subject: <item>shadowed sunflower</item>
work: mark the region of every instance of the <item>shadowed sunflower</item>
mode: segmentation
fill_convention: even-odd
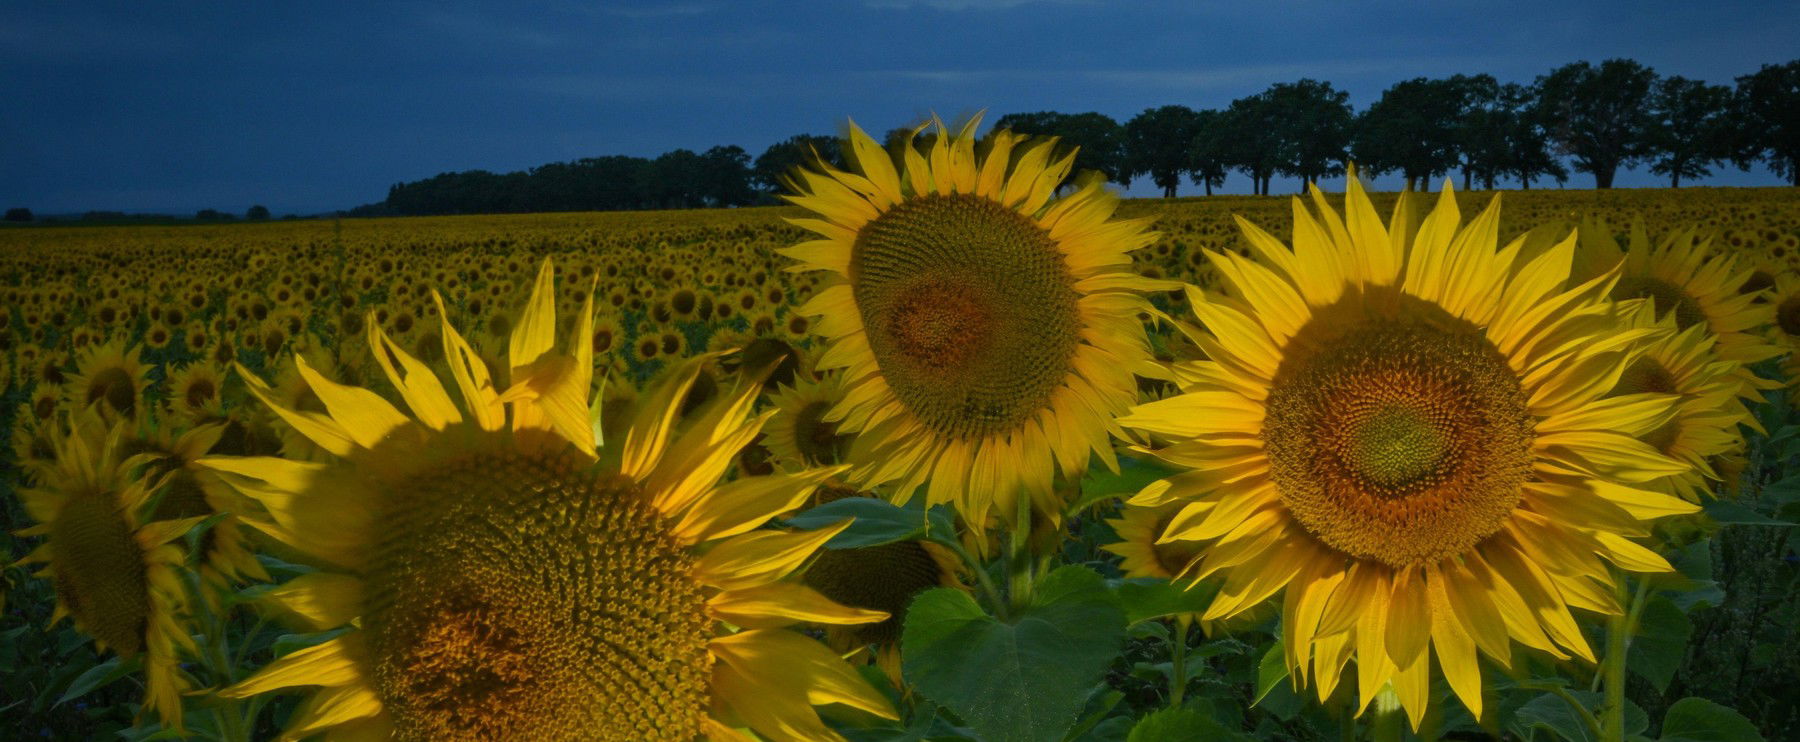
[[[1153,483],[1131,501],[1141,507],[1181,504],[1160,541],[1198,541],[1206,546],[1193,578],[1225,575],[1205,620],[1235,616],[1286,588],[1282,614],[1286,659],[1296,683],[1312,680],[1323,700],[1353,657],[1362,706],[1391,685],[1416,728],[1429,701],[1430,647],[1456,696],[1479,718],[1482,708],[1477,650],[1509,667],[1511,641],[1559,657],[1594,658],[1569,608],[1618,613],[1616,570],[1668,571],[1668,562],[1630,539],[1646,533],[1645,519],[1697,510],[1680,499],[1637,486],[1688,468],[1636,439],[1673,419],[1677,398],[1659,393],[1605,397],[1636,357],[1634,344],[1650,331],[1621,329],[1606,298],[1616,272],[1565,290],[1576,238],[1529,250],[1523,237],[1497,250],[1498,200],[1464,227],[1449,185],[1422,223],[1404,196],[1387,226],[1352,177],[1343,218],[1313,189],[1318,219],[1295,199],[1293,248],[1239,218],[1255,260],[1230,253],[1208,253],[1235,296],[1188,292],[1201,325],[1192,338],[1209,359],[1175,364],[1183,395],[1138,406],[1119,423],[1170,444],[1148,453],[1187,472]]]
[[[843,399],[825,418],[856,437],[850,456],[858,486],[894,484],[893,497],[902,502],[928,480],[928,503],[954,502],[972,522],[985,522],[991,509],[1012,520],[1021,489],[1047,512],[1059,512],[1050,492],[1057,469],[1070,478],[1084,470],[1093,452],[1116,469],[1108,436],[1112,417],[1135,400],[1131,370],[1149,351],[1137,312],[1149,307],[1139,294],[1158,285],[1131,272],[1129,253],[1154,241],[1143,220],[1109,220],[1118,200],[1093,179],[1064,198],[1051,198],[1072,165],[1074,154],[1052,161],[1055,139],[1030,141],[1006,131],[995,132],[985,156],[975,154],[975,119],[952,138],[940,123],[928,155],[902,144],[903,168],[852,123],[847,147],[862,172],[796,170],[791,200],[820,217],[789,220],[820,237],[779,251],[801,263],[789,271],[824,271],[825,282],[797,312],[817,319],[811,329],[829,341],[818,368],[843,370]]]
[[[78,410],[99,403],[98,411],[109,420],[122,419],[136,420],[145,411],[144,393],[148,385],[149,367],[139,361],[141,349],[136,347],[126,350],[123,339],[116,338],[108,342],[83,350],[65,388],[65,409]]]
[[[1773,320],[1768,335],[1783,349],[1785,356],[1783,367],[1790,385],[1800,383],[1800,353],[1794,352],[1800,349],[1800,276],[1790,272],[1782,272],[1775,277],[1772,290],[1768,294],[1770,304],[1773,308]],[[1800,406],[1800,394],[1789,394],[1790,404]]]
[[[765,431],[763,442],[775,460],[785,467],[794,468],[835,464],[843,459],[852,437],[839,433],[837,424],[826,421],[827,413],[843,397],[835,374],[816,381],[801,377],[795,386],[782,386],[768,399],[776,411]]]
[[[1675,416],[1640,439],[1660,452],[1688,464],[1692,470],[1646,483],[1645,487],[1678,495],[1697,503],[1702,495],[1711,493],[1707,482],[1722,479],[1709,462],[1716,457],[1737,453],[1745,442],[1737,426],[1752,424],[1753,416],[1736,395],[1743,385],[1736,373],[1741,363],[1719,360],[1714,352],[1716,337],[1702,324],[1679,329],[1673,315],[1665,314],[1659,319],[1652,303],[1638,299],[1619,305],[1628,327],[1658,329],[1659,335],[1643,344],[1641,354],[1623,371],[1609,397],[1645,393],[1678,394],[1680,408]]]
[[[743,740],[742,726],[777,739],[840,740],[818,718],[811,705],[838,702],[892,719],[889,704],[826,646],[784,627],[799,622],[854,624],[884,620],[887,614],[842,607],[787,577],[844,525],[803,533],[756,529],[772,516],[798,506],[835,468],[717,483],[739,449],[756,435],[768,415],[750,416],[759,385],[744,384],[681,429],[675,412],[708,357],[690,360],[647,392],[625,433],[600,445],[590,409],[592,309],[584,304],[565,355],[554,352],[553,270],[546,260],[509,343],[510,386],[497,387],[469,344],[443,319],[443,349],[464,404],[454,405],[438,377],[369,322],[376,361],[412,412],[406,416],[372,391],[331,383],[298,358],[298,368],[326,411],[312,414],[275,405],[260,383],[250,389],[333,459],[317,463],[274,458],[209,458],[202,461],[269,512],[254,526],[336,568],[297,578],[272,593],[274,603],[320,628],[352,627],[333,640],[285,656],[220,695],[237,698],[301,685],[319,688],[289,720],[285,739],[301,738],[327,729],[350,738],[463,739]]]
[[[18,492],[25,509],[40,525],[19,531],[20,536],[46,535],[47,540],[19,563],[47,563],[40,575],[52,579],[57,598],[52,625],[66,616],[102,650],[109,649],[126,658],[142,657],[145,677],[144,708],[178,731],[182,726],[181,695],[188,683],[179,669],[178,648],[196,651],[187,631],[180,626],[176,617],[186,610],[186,594],[179,576],[185,558],[176,541],[203,518],[151,521],[145,507],[166,479],[148,480],[139,467],[148,457],[126,455],[123,440],[128,423],[121,421],[108,426],[93,407],[75,415],[68,430],[55,430],[49,437],[55,455],[36,467],[37,487]]]
[[[1763,401],[1758,391],[1779,388],[1780,384],[1757,377],[1748,366],[1780,355],[1781,348],[1765,339],[1763,328],[1773,320],[1774,307],[1758,293],[1739,291],[1757,273],[1754,264],[1728,252],[1709,257],[1710,240],[1697,241],[1692,230],[1668,235],[1654,249],[1641,221],[1632,224],[1626,249],[1620,249],[1609,226],[1602,220],[1588,220],[1580,231],[1580,247],[1572,280],[1584,281],[1620,265],[1619,279],[1610,293],[1615,300],[1642,298],[1653,302],[1657,316],[1672,315],[1679,330],[1703,325],[1717,338],[1715,351],[1719,359],[1741,364],[1733,373],[1741,383],[1737,395],[1753,404]],[[1761,432],[1760,425],[1753,419],[1747,424]]]

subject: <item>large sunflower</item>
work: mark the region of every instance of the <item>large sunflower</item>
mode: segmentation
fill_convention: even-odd
[[[1665,560],[1630,539],[1645,532],[1644,519],[1696,510],[1685,501],[1636,486],[1689,468],[1637,440],[1673,418],[1677,398],[1661,394],[1606,395],[1637,356],[1634,342],[1650,331],[1621,329],[1606,298],[1616,272],[1565,290],[1576,239],[1531,248],[1523,237],[1497,250],[1498,200],[1464,227],[1449,186],[1422,224],[1404,196],[1387,226],[1353,177],[1343,219],[1314,188],[1318,218],[1295,200],[1293,249],[1240,218],[1254,260],[1231,253],[1209,253],[1235,295],[1188,293],[1202,329],[1193,335],[1209,360],[1175,364],[1183,395],[1138,406],[1119,423],[1170,444],[1150,452],[1168,464],[1191,470],[1154,483],[1132,501],[1139,506],[1182,505],[1161,540],[1205,543],[1195,579],[1223,573],[1223,587],[1203,618],[1217,619],[1245,611],[1282,590],[1286,658],[1297,683],[1311,678],[1325,699],[1353,656],[1363,705],[1390,684],[1416,726],[1427,707],[1430,645],[1451,688],[1478,717],[1482,708],[1477,650],[1508,666],[1511,641],[1560,657],[1594,658],[1569,608],[1617,613],[1615,565],[1631,571],[1668,571]]]
[[[437,376],[369,322],[377,363],[413,413],[409,417],[369,390],[332,383],[297,358],[299,370],[327,412],[310,414],[273,404],[266,388],[251,383],[252,392],[333,458],[319,463],[273,458],[211,458],[202,460],[269,512],[258,528],[335,568],[298,578],[277,589],[272,600],[319,628],[350,627],[332,640],[285,656],[222,694],[241,697],[294,686],[320,687],[288,722],[287,739],[327,730],[346,738],[477,739],[739,740],[741,726],[780,739],[837,740],[810,706],[834,701],[892,718],[890,705],[824,645],[783,627],[800,621],[851,624],[884,620],[887,614],[842,607],[786,577],[843,526],[799,533],[756,529],[770,517],[799,505],[835,468],[717,483],[739,448],[755,436],[768,415],[749,416],[759,385],[746,384],[685,428],[677,426],[676,410],[706,358],[691,360],[650,391],[623,436],[599,445],[588,403],[593,362],[591,302],[576,320],[569,354],[554,353],[552,269],[546,260],[509,344],[511,385],[497,388],[474,351],[445,319],[443,347],[464,404],[454,405]]]
[[[67,616],[103,650],[109,649],[126,658],[142,656],[145,679],[145,708],[175,730],[182,726],[181,695],[188,683],[179,669],[178,648],[196,651],[187,631],[178,624],[178,616],[185,611],[187,596],[179,576],[185,557],[175,541],[203,518],[197,517],[152,521],[147,506],[166,478],[146,476],[142,465],[148,457],[127,455],[124,440],[128,422],[103,422],[97,405],[77,414],[66,431],[52,421],[53,457],[36,465],[37,487],[18,492],[25,509],[39,525],[19,531],[19,535],[48,537],[20,563],[46,562],[42,575],[52,579],[57,598],[52,624]]]
[[[798,312],[818,318],[811,329],[830,341],[819,368],[843,370],[843,399],[825,418],[856,438],[851,451],[855,482],[866,487],[894,482],[893,497],[902,501],[927,481],[929,503],[954,501],[972,522],[985,522],[991,508],[1011,517],[1021,488],[1048,510],[1054,473],[1073,475],[1085,469],[1092,451],[1115,467],[1108,436],[1112,418],[1135,399],[1130,369],[1149,354],[1138,312],[1148,307],[1139,293],[1157,284],[1131,273],[1129,252],[1154,241],[1143,220],[1109,220],[1118,200],[1094,179],[1062,198],[1052,198],[1073,163],[1073,153],[1052,161],[1056,139],[1029,141],[1004,130],[992,134],[985,155],[977,155],[974,119],[952,138],[942,125],[927,155],[901,145],[902,167],[852,123],[848,145],[861,173],[839,171],[821,163],[822,172],[797,170],[791,200],[819,217],[789,220],[820,237],[782,250],[801,264],[789,270],[825,272],[826,280]]]

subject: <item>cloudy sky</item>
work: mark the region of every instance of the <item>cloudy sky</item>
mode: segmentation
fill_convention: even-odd
[[[1347,91],[1358,110],[1399,79],[1483,72],[1521,83],[1571,60],[1631,56],[1663,73],[1720,82],[1799,55],[1800,3],[1667,1],[1351,2],[1334,1],[1182,2],[979,0],[528,2],[483,3],[55,3],[0,1],[0,204],[50,213],[103,209],[189,213],[204,206],[237,212],[261,202],[278,214],[317,212],[381,200],[390,184],[463,169],[513,170],[607,153],[652,156],[671,149],[737,144],[754,154],[793,133],[836,133],[846,116],[877,132],[938,112],[949,119],[975,111],[1100,111],[1122,121],[1147,107],[1175,103],[1206,109],[1300,76],[1324,79]],[[1726,168],[1705,185],[1774,185],[1773,175]],[[1619,177],[1622,186],[1656,186],[1662,178],[1634,172]],[[1226,190],[1247,191],[1249,181],[1234,173]]]

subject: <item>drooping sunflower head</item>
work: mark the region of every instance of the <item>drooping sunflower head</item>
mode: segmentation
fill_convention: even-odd
[[[174,419],[191,423],[223,415],[224,368],[208,362],[200,361],[183,366],[168,377],[168,396],[164,403]]]
[[[1151,485],[1132,500],[1134,507],[1177,509],[1151,545],[1203,544],[1192,578],[1225,577],[1205,620],[1236,616],[1284,590],[1284,645],[1295,682],[1311,679],[1325,699],[1353,657],[1363,705],[1391,685],[1416,726],[1429,700],[1430,646],[1456,695],[1479,717],[1481,705],[1477,650],[1508,666],[1512,641],[1560,657],[1593,658],[1569,608],[1617,613],[1612,563],[1634,571],[1668,571],[1667,562],[1630,539],[1647,533],[1645,520],[1696,508],[1639,484],[1688,471],[1689,465],[1639,441],[1677,416],[1679,397],[1655,389],[1609,396],[1658,330],[1625,326],[1607,297],[1619,279],[1615,269],[1568,287],[1576,237],[1554,240],[1537,230],[1500,246],[1498,199],[1465,226],[1449,188],[1422,220],[1405,194],[1385,224],[1353,177],[1340,216],[1315,187],[1310,210],[1296,198],[1292,247],[1239,219],[1253,258],[1230,252],[1207,253],[1226,284],[1222,292],[1187,291],[1199,326],[1179,324],[1206,358],[1172,365],[1182,394],[1138,406],[1119,423],[1158,445],[1139,449],[1186,471]]]
[[[179,669],[178,649],[195,650],[187,630],[179,625],[178,616],[185,610],[186,594],[177,575],[185,559],[176,541],[202,518],[155,519],[146,507],[165,480],[144,470],[145,457],[126,454],[126,421],[106,422],[96,406],[77,414],[66,428],[59,424],[48,434],[55,451],[52,459],[39,468],[36,487],[18,493],[26,510],[39,525],[19,531],[20,535],[47,537],[22,563],[46,563],[40,575],[52,579],[58,599],[52,623],[66,616],[102,650],[111,650],[124,657],[143,657],[146,693],[144,708],[178,731],[182,723],[181,694],[188,686]]]
[[[445,317],[441,322],[444,351],[463,404],[453,403],[438,376],[371,322],[369,333],[377,362],[412,413],[407,415],[369,390],[333,383],[299,359],[297,368],[326,411],[310,415],[279,405],[265,385],[252,381],[251,392],[333,458],[318,464],[277,458],[210,457],[203,462],[270,513],[252,524],[332,569],[298,578],[274,592],[272,601],[319,628],[354,627],[331,642],[288,655],[223,694],[238,697],[294,686],[322,686],[284,732],[294,739],[328,728],[411,739],[569,739],[650,740],[733,739],[733,727],[815,741],[841,739],[819,720],[810,704],[838,702],[891,717],[889,705],[824,645],[784,628],[798,622],[869,624],[887,615],[836,605],[792,578],[792,572],[845,524],[811,533],[755,530],[774,515],[793,508],[837,468],[719,481],[769,416],[751,416],[758,385],[734,386],[685,422],[678,412],[710,356],[686,361],[642,395],[627,426],[603,443],[596,438],[604,416],[591,409],[592,307],[587,303],[570,329],[569,351],[556,351],[552,270],[547,260],[508,344],[507,381],[500,384]]]
[[[1129,369],[1149,352],[1137,311],[1146,306],[1140,294],[1155,284],[1130,272],[1129,252],[1154,241],[1142,220],[1109,220],[1117,200],[1093,179],[1064,197],[1052,198],[1073,165],[1073,154],[1054,159],[1056,140],[1029,140],[1000,130],[978,155],[974,120],[953,135],[941,125],[926,154],[905,142],[893,158],[852,123],[848,143],[859,173],[824,166],[795,172],[791,200],[817,216],[790,221],[819,237],[781,251],[800,263],[791,270],[822,272],[826,279],[798,313],[814,318],[810,329],[829,341],[819,368],[843,370],[845,396],[827,418],[859,436],[851,454],[859,484],[893,484],[894,497],[903,500],[929,479],[930,502],[954,501],[980,523],[991,508],[1010,514],[1020,490],[1047,501],[1055,473],[1079,473],[1095,452],[1112,465],[1107,419],[1132,401],[1134,389]]]

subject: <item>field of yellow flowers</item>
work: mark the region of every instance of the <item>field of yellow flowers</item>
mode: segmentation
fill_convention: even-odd
[[[1063,189],[1047,149],[993,169],[943,144],[921,156],[797,178],[793,207],[0,230],[0,530],[0,719],[19,735],[48,738],[889,740],[1464,739],[1792,739],[1800,737],[1800,564],[1790,522],[1800,513],[1800,423],[1787,388],[1800,321],[1800,192],[1793,188],[1329,194],[1115,202],[1095,185]]]

